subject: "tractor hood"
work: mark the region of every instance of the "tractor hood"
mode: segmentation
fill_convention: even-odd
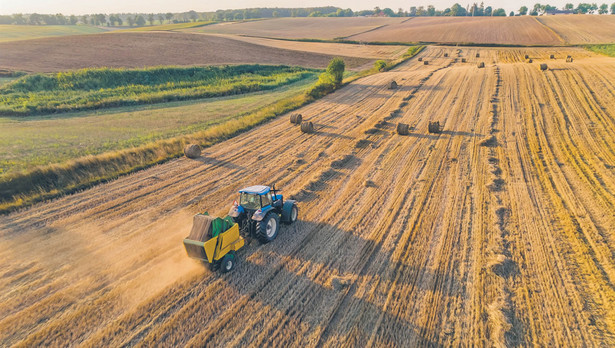
[[[239,190],[239,193],[243,193],[259,195],[263,195],[268,193],[271,189],[269,186],[257,185],[253,186],[252,186]]]

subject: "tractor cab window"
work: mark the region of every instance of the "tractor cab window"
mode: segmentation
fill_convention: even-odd
[[[270,192],[265,195],[261,196],[262,202],[262,206],[264,207],[272,204],[272,196]]]
[[[245,208],[255,210],[261,208],[261,206],[260,197],[257,195],[245,193],[241,193],[240,200],[240,205]]]

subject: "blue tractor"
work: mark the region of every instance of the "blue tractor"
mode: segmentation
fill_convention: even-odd
[[[287,224],[292,224],[298,219],[298,209],[296,201],[292,200],[284,200],[282,195],[277,193],[280,191],[276,189],[274,184],[273,187],[258,185],[245,188],[239,191],[240,195],[239,202],[235,201],[228,214],[238,225],[243,234],[249,236],[253,236],[263,243],[267,243],[273,241],[277,236],[280,226],[280,222]]]

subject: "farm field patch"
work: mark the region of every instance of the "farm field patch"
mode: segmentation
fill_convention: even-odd
[[[393,45],[371,45],[340,43],[318,42],[308,42],[284,40],[241,36],[229,36],[233,39],[274,48],[338,56],[354,57],[370,59],[385,59],[390,60],[398,58],[404,54],[407,50],[409,46]]]
[[[94,155],[142,145],[154,141],[197,132],[232,119],[236,117],[295,94],[313,84],[317,78],[313,77],[268,91],[202,100],[166,103],[147,106],[120,107],[112,109],[55,115],[20,117],[0,117],[0,176],[13,172],[29,169],[34,166],[58,163],[88,155]]]
[[[173,32],[147,32],[139,33],[123,32],[41,39],[24,42],[16,42],[0,43],[0,69],[21,70],[31,72],[55,72],[76,69],[101,67],[128,68],[136,68],[167,65],[181,65],[263,64],[301,66],[315,68],[325,68],[333,56],[330,55],[279,49],[221,37]],[[348,68],[357,69],[370,63],[372,59],[344,57]],[[70,51],[70,55],[65,54]]]
[[[315,17],[307,18],[282,18],[243,22],[222,23],[195,29],[195,31],[206,33],[243,35],[253,36],[278,38],[297,39],[309,38],[314,39],[330,39],[341,38],[371,30],[384,26],[390,25],[402,22],[408,18],[364,17],[341,17],[337,18]]]
[[[235,95],[263,90],[269,90],[316,75],[319,70],[310,70],[298,67],[258,65],[235,65],[237,66],[181,67],[160,67],[144,69],[85,69],[54,74],[37,74],[26,76],[10,84],[0,88],[0,115],[9,116],[26,116],[36,114],[44,114],[132,105],[162,103],[162,102]]]
[[[598,44],[615,43],[615,16],[609,15],[568,15],[564,16],[542,16],[537,18],[540,22],[552,29],[568,44]]]
[[[34,25],[0,25],[0,42],[18,41],[50,37],[75,35],[92,34],[105,32],[106,30],[96,27],[91,26],[53,25],[46,26]]]
[[[350,36],[346,39],[350,40],[392,42],[410,42],[463,43],[521,45],[554,45],[563,44],[562,40],[548,28],[544,26],[533,17],[525,16],[522,17],[420,17],[384,27],[371,31]]]
[[[197,160],[177,159],[93,188],[0,217],[0,285],[0,345],[45,346],[69,342],[89,346],[267,345],[274,346],[372,346],[529,345],[550,346],[613,345],[615,328],[615,183],[615,60],[579,49],[430,47],[413,59],[388,72],[362,78],[297,111],[316,125],[314,134],[302,134],[285,115],[208,149]],[[265,245],[254,242],[240,250],[240,260],[234,272],[222,275],[187,259],[181,242],[190,230],[193,214],[204,211],[223,216],[242,186],[273,183],[300,202],[300,222],[282,229],[276,241]],[[440,121],[444,131],[433,135],[427,132],[429,121]],[[409,135],[401,136],[394,131],[398,121],[409,125]],[[398,89],[388,89],[391,80],[398,82]],[[539,63],[548,64],[548,71],[539,71]],[[565,62],[566,55],[575,57],[574,63]]]

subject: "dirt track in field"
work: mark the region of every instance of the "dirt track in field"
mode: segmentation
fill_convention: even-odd
[[[324,68],[335,55],[331,55],[282,49],[236,40],[226,37],[181,33],[159,32],[133,33],[123,32],[59,37],[0,43],[0,68],[33,72],[54,72],[75,69],[101,67],[118,67],[133,68],[166,65],[211,65],[234,64],[277,64],[320,68]],[[352,69],[363,67],[374,59],[351,57],[343,57],[348,67]]]
[[[420,54],[430,65],[411,60],[393,71],[364,78],[299,111],[316,124],[317,133],[305,136],[285,116],[206,150],[199,160],[176,160],[73,195],[0,218],[0,345],[41,346],[72,342],[87,346],[198,346],[257,345],[288,346],[374,345],[383,346],[450,345],[518,345],[563,346],[615,345],[615,61],[578,50],[559,51],[557,60],[547,60],[553,49],[462,49],[463,64],[453,48],[429,48]],[[277,240],[265,246],[255,242],[239,252],[238,268],[228,275],[215,274],[187,258],[181,242],[191,227],[191,214],[204,210],[223,215],[241,186],[273,182],[300,201],[300,222],[283,228]],[[409,137],[392,134],[396,121],[412,125]],[[442,134],[427,134],[429,120],[438,120],[445,125]],[[396,91],[384,87],[393,78],[401,85]],[[540,72],[536,63],[547,62],[552,70]],[[525,53],[533,56],[535,64],[523,63]],[[573,64],[563,62],[568,53],[576,57]],[[487,63],[484,69],[475,68],[478,60]]]

